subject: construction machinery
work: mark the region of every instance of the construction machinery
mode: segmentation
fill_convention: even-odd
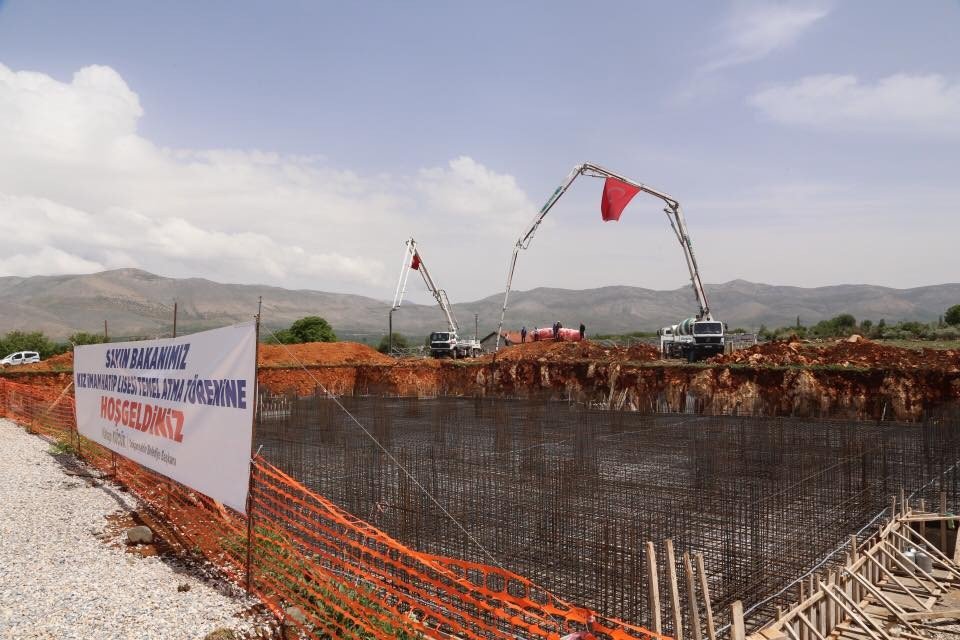
[[[400,275],[393,302],[392,311],[399,308],[405,295],[410,271],[418,271],[422,277],[427,288],[437,302],[444,314],[447,324],[446,331],[433,331],[429,336],[430,354],[434,357],[443,357],[462,358],[479,356],[483,351],[479,340],[459,337],[459,327],[445,290],[437,287],[423,260],[415,239],[411,237],[406,243],[402,260]]]
[[[683,357],[690,361],[699,360],[724,351],[724,325],[712,316],[681,207],[679,202],[670,195],[615,173],[595,164],[586,163],[575,166],[562,184],[556,188],[541,209],[515,243],[509,268],[497,340],[498,350],[501,332],[519,252],[528,248],[533,237],[546,215],[579,176],[601,178],[618,183],[633,193],[642,192],[658,198],[665,203],[664,211],[682,248],[690,276],[691,284],[699,306],[699,312],[696,317],[686,319],[677,324],[659,331],[661,339],[661,351],[665,357]],[[627,203],[632,195],[627,195]]]

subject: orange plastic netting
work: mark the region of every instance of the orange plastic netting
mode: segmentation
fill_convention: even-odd
[[[422,637],[558,639],[570,633],[589,632],[583,637],[663,639],[647,629],[599,616],[586,609],[564,602],[521,576],[496,567],[419,553],[343,510],[261,458],[256,461],[251,480],[250,520],[202,495],[77,435],[73,397],[65,390],[57,396],[47,389],[0,380],[0,414],[46,437],[72,445],[87,463],[108,474],[143,500],[156,515],[168,522],[187,548],[194,548],[238,582],[245,582],[281,618],[295,606],[303,615],[291,620],[309,638],[405,638]]]

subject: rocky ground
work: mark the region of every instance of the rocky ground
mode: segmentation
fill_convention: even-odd
[[[136,499],[108,482],[88,476],[97,474],[70,464],[71,456],[58,455],[46,441],[5,420],[0,420],[0,567],[0,639],[52,638],[61,639],[157,639],[270,637],[272,618],[262,613],[257,600],[246,597],[240,589],[219,577],[211,567],[188,555],[144,556],[130,551],[126,528],[113,526],[139,509]]]

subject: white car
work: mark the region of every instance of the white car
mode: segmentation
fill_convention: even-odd
[[[0,365],[15,365],[35,363],[40,362],[40,356],[38,352],[34,351],[22,351],[13,353],[0,360]]]

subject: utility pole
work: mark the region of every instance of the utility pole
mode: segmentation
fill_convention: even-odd
[[[173,326],[172,337],[176,339],[177,333],[177,320],[178,304],[175,298],[174,302],[173,313]]]
[[[475,313],[475,341],[479,341],[478,320],[478,313]]]
[[[104,341],[109,343],[108,325],[107,321],[108,320],[104,319]]]
[[[388,355],[392,356],[393,352],[393,342],[392,319],[392,315],[396,308],[394,307],[390,309],[388,316]]]

